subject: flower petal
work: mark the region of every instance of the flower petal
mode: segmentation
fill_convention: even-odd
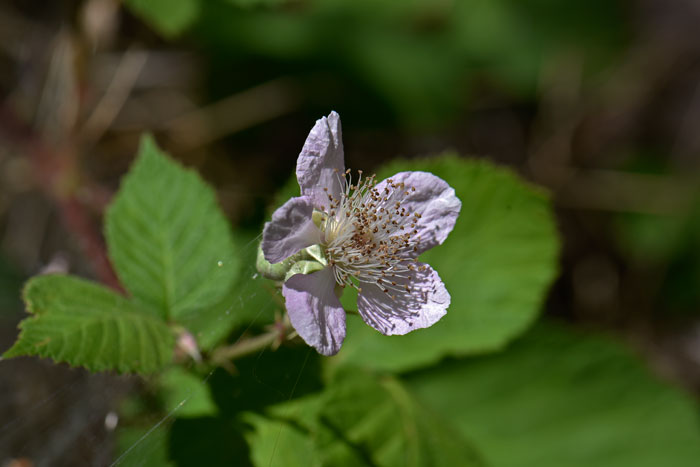
[[[310,199],[304,196],[290,199],[273,213],[271,221],[265,224],[261,246],[266,260],[272,263],[277,263],[296,253],[302,249],[320,242],[320,231],[312,221],[313,205]]]
[[[388,179],[377,183],[376,188],[380,193],[384,192],[390,179],[395,183],[404,183],[408,194],[400,200],[401,204],[411,215],[404,218],[403,225],[408,226],[414,222],[416,227],[409,227],[418,231],[415,235],[420,238],[414,258],[431,248],[442,243],[454,227],[461,208],[461,201],[457,198],[454,190],[442,179],[430,173],[415,171],[413,172],[400,172]],[[416,213],[422,216],[417,219],[412,215]]]
[[[296,274],[286,281],[283,287],[283,293],[288,314],[292,325],[305,342],[316,349],[321,355],[330,356],[336,354],[340,349],[346,335],[345,312],[334,292],[336,282],[331,267],[309,274]]]
[[[339,115],[333,111],[329,115],[318,120],[308,136],[297,161],[296,173],[298,182],[300,186],[302,195],[311,197],[316,208],[329,205],[328,193],[339,199],[344,181],[344,157],[341,125]],[[324,192],[324,188],[328,188],[328,192]]]
[[[358,311],[365,322],[383,334],[388,335],[402,335],[414,330],[431,326],[444,316],[450,303],[450,296],[436,271],[426,264],[415,261],[415,268],[408,277],[389,278],[397,284],[387,293],[374,284],[366,283],[360,283],[362,290],[358,298]],[[407,284],[410,291],[403,289]]]

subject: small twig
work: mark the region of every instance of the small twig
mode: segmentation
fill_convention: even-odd
[[[180,152],[186,152],[201,147],[227,135],[240,131],[289,113],[298,107],[299,103],[298,92],[294,82],[288,78],[278,78],[235,94],[216,102],[166,122],[163,126],[177,143],[176,149]]]
[[[125,52],[116,70],[113,78],[101,99],[85,122],[81,130],[83,149],[97,142],[110,126],[119,113],[130,94],[148,58],[147,52],[130,49]]]
[[[695,176],[674,176],[639,174],[619,171],[571,169],[570,179],[557,192],[557,203],[563,207],[579,209],[590,209],[617,212],[630,212],[661,215],[684,215],[691,211],[693,198],[698,192],[698,182]]]
[[[211,353],[210,360],[217,365],[221,365],[235,359],[254,353],[272,345],[280,336],[279,330],[274,330],[251,338],[244,339],[234,344],[216,349]]]
[[[287,313],[276,316],[275,322],[267,327],[268,331],[263,334],[249,338],[241,339],[230,345],[217,348],[212,351],[208,360],[215,365],[220,366],[226,369],[232,367],[231,361],[251,354],[262,350],[270,346],[273,351],[277,349],[283,341],[292,339],[297,336],[296,332],[292,326]]]
[[[118,290],[122,289],[108,259],[104,243],[96,227],[84,202],[80,200],[76,193],[75,161],[68,149],[51,147],[7,106],[0,106],[0,136],[15,147],[29,156],[37,183],[58,207],[65,226],[78,239],[87,259],[91,262],[96,275],[101,282]]]
[[[85,255],[91,262],[96,274],[100,281],[116,290],[120,291],[124,291],[114,271],[108,258],[106,248],[104,242],[100,236],[83,204],[73,197],[65,199],[56,199],[58,204],[66,227],[75,234]]]

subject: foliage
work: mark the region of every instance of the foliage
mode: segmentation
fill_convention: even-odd
[[[32,316],[21,323],[21,333],[15,345],[4,354],[5,358],[27,355],[37,355],[72,364],[84,366],[93,371],[112,369],[120,371],[153,372],[169,362],[172,352],[173,338],[166,324],[123,297],[104,287],[81,279],[58,275],[48,275],[34,278],[27,285],[24,292],[24,299]]]
[[[697,406],[687,395],[654,379],[636,357],[610,339],[583,335],[569,331],[559,325],[539,325],[505,352],[496,355],[447,362],[441,366],[409,375],[406,384],[440,414],[450,418],[467,438],[473,441],[490,465],[499,466],[654,466],[661,465],[688,466],[695,465],[700,454]]]
[[[253,275],[258,236],[243,232],[232,234],[211,190],[195,173],[179,166],[160,151],[150,137],[144,137],[136,159],[105,217],[109,255],[128,295],[67,274],[34,277],[26,284],[23,297],[30,316],[22,322],[19,340],[3,356],[37,355],[98,371],[158,373],[147,382],[151,392],[126,401],[117,437],[117,465],[195,465],[207,458],[207,465],[400,466],[650,465],[693,465],[699,454],[700,439],[694,404],[682,392],[658,381],[627,350],[605,338],[578,335],[559,325],[540,324],[528,332],[539,312],[546,291],[557,271],[558,240],[548,195],[500,167],[451,155],[389,164],[380,170],[379,179],[407,169],[433,172],[453,185],[464,206],[457,225],[445,243],[422,256],[441,274],[453,299],[447,315],[438,325],[404,336],[384,337],[363,324],[358,316],[350,315],[346,343],[337,358],[323,358],[297,340],[285,339],[277,349],[267,341],[231,362],[213,358],[222,349],[230,349],[266,328],[284,328],[275,284]],[[174,350],[181,336],[195,335],[203,356],[173,362]],[[350,307],[354,297],[347,296],[344,305]]]
[[[232,427],[231,440],[244,436],[247,446],[229,443],[227,455],[238,455],[238,463],[260,466],[411,465],[569,466],[586,465],[618,466],[695,465],[700,444],[696,405],[677,389],[660,382],[627,350],[605,337],[577,334],[558,324],[547,323],[538,325],[504,351],[489,356],[457,358],[398,378],[387,374],[376,374],[350,365],[338,370],[324,385],[293,391],[295,382],[273,377],[270,357],[243,359],[240,380],[246,386],[237,395],[233,385],[214,398],[220,406],[219,418],[177,418],[171,426],[196,447],[200,438],[216,427]],[[158,437],[144,439],[133,451],[150,453],[169,449]],[[214,392],[221,391],[221,378],[199,379],[203,391],[208,385]],[[187,459],[170,449],[174,465],[189,465]],[[293,367],[302,380],[311,376],[297,365],[286,364],[275,368]],[[131,453],[123,458],[126,466],[138,457]],[[268,375],[253,376],[260,371],[269,371]],[[256,397],[261,390],[269,395]]]
[[[526,185],[510,172],[487,163],[461,159],[453,154],[431,159],[395,162],[379,171],[379,180],[403,170],[421,170],[431,172],[446,180],[456,191],[463,204],[461,213],[454,230],[443,245],[424,254],[420,259],[432,265],[443,279],[452,298],[446,317],[430,328],[416,331],[405,336],[387,338],[362,325],[359,319],[348,319],[348,339],[338,360],[386,370],[406,370],[434,363],[446,355],[463,355],[497,350],[526,329],[534,320],[540,308],[543,294],[557,273],[556,259],[558,250],[556,229],[551,214],[548,197],[538,189]]]
[[[228,289],[225,294],[217,303],[181,317],[179,322],[195,336],[201,349],[206,351],[211,349],[226,339],[233,329],[246,327],[256,322],[261,323],[268,323],[274,320],[274,312],[280,308],[273,291],[273,287],[263,278],[257,275],[254,267],[257,249],[259,233],[254,234],[238,231],[234,235],[234,252],[235,264],[239,264],[240,273],[235,281]]]
[[[177,320],[207,308],[223,298],[239,272],[228,223],[216,204],[214,192],[194,173],[179,166],[160,152],[151,138],[147,135],[142,140],[136,161],[106,215],[106,234],[111,260],[130,297],[125,297],[116,292],[78,278],[57,275],[34,278],[25,288],[24,299],[31,317],[22,322],[19,340],[4,354],[5,358],[27,355],[37,355],[85,367],[94,371],[112,369],[121,372],[149,373],[160,369],[172,360],[175,329],[169,329]],[[226,319],[216,325],[229,330]]]
[[[160,376],[160,393],[164,400],[165,410],[170,411],[177,409],[178,418],[191,418],[217,415],[218,409],[215,404],[207,387],[201,383],[201,377],[181,367],[172,367],[165,371]]]
[[[158,149],[150,136],[142,140],[138,157],[122,184],[121,188],[106,214],[105,229],[111,259],[121,281],[135,299],[149,309],[156,310],[164,319],[178,319],[198,309],[207,308],[219,301],[237,273],[228,223],[217,204],[215,194],[194,172],[184,170],[169,160]]]
[[[186,32],[213,53],[234,56],[239,60],[253,59],[258,69],[255,74],[264,73],[263,63],[282,73],[305,76],[318,71],[334,82],[349,80],[361,85],[356,94],[373,95],[375,105],[386,107],[403,122],[412,126],[438,122],[455,113],[484,75],[508,93],[529,97],[535,93],[543,68],[566,60],[584,64],[586,76],[601,72],[625,42],[625,31],[620,26],[622,2],[601,0],[560,3],[540,0],[464,0],[452,2],[380,0],[372,1],[341,0],[331,1],[308,1],[294,9],[295,2],[280,0],[180,0],[173,2],[129,0],[126,4],[165,36]],[[316,87],[310,93],[328,93],[332,90]],[[231,72],[226,58],[221,72]],[[293,64],[304,64],[301,71]]]
[[[319,413],[319,419],[323,427],[319,435],[319,449],[326,465],[370,465],[451,466],[455,465],[472,466],[482,465],[477,454],[467,440],[454,429],[447,420],[423,408],[402,385],[398,380],[389,377],[377,378],[362,371],[347,371],[338,376],[327,390],[327,394]]]

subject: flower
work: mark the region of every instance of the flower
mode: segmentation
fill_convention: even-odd
[[[295,274],[287,279],[282,290],[291,324],[306,343],[316,348],[319,353],[329,356],[339,351],[346,335],[345,312],[336,293],[348,285],[358,290],[358,312],[366,323],[385,335],[402,335],[414,330],[431,326],[444,316],[450,303],[450,296],[436,271],[416,259],[421,253],[443,242],[455,224],[462,204],[452,188],[442,179],[427,172],[401,172],[377,184],[374,176],[363,177],[362,171],[354,184],[349,170],[345,171],[340,119],[335,111],[318,120],[309,134],[297,161],[296,173],[302,196],[289,200],[273,213],[271,221],[265,224],[261,246],[265,259],[272,263],[280,262],[310,246],[319,245],[324,253],[320,270],[307,274]]]

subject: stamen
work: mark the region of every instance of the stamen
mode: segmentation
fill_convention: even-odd
[[[362,290],[352,281],[375,284],[388,296],[395,300],[395,294],[410,290],[409,284],[415,267],[411,264],[418,249],[419,239],[415,227],[420,214],[411,212],[401,204],[404,198],[414,191],[415,187],[408,189],[403,182],[397,183],[389,179],[381,193],[376,187],[375,174],[365,178],[362,171],[358,171],[357,183],[353,184],[350,168],[341,177],[337,171],[341,187],[340,200],[328,194],[331,206],[321,225],[326,253],[338,284]],[[395,279],[389,283],[382,280],[388,273]],[[405,231],[404,222],[411,226],[412,231]]]

